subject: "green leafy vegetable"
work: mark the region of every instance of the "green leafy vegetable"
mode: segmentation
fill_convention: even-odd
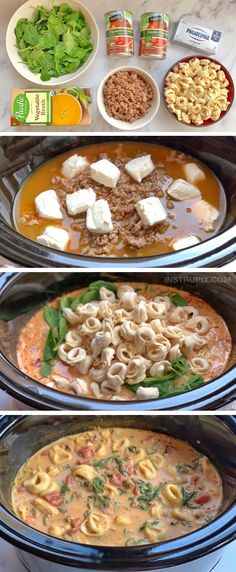
[[[103,479],[99,477],[97,477],[92,480],[90,484],[93,488],[95,493],[94,495],[89,496],[89,500],[93,502],[93,505],[97,508],[102,508],[110,506],[111,500],[107,495],[103,495],[105,487],[105,483]]]
[[[104,495],[95,495],[97,494],[89,496],[91,497],[88,498],[91,499],[94,505],[94,507],[99,509],[103,508],[107,508],[111,504],[111,500],[108,496]]]
[[[140,526],[139,531],[143,531],[146,527],[149,528],[154,528],[159,525],[159,520],[155,520],[151,521],[146,521]]]
[[[100,288],[104,287],[116,293],[117,288],[113,283],[104,281],[97,281],[91,283],[85,291],[79,296],[73,298],[69,297],[64,297],[60,299],[60,308],[55,308],[51,306],[46,306],[44,310],[44,319],[49,326],[49,330],[44,350],[44,355],[40,370],[42,376],[47,377],[51,374],[52,362],[55,357],[60,346],[64,342],[66,334],[68,331],[68,324],[66,319],[63,315],[63,310],[68,307],[73,311],[76,311],[78,305],[88,303],[94,300],[100,300]]]
[[[188,303],[179,293],[175,292],[164,292],[160,294],[163,296],[167,296],[172,299],[171,300],[174,306],[179,307],[177,306],[183,307],[187,305]]]
[[[142,494],[136,497],[136,502],[138,507],[144,510],[147,510],[150,502],[158,496],[159,496],[160,491],[160,487],[156,487],[151,484],[141,480],[135,480],[135,484],[139,487],[141,493]]]
[[[190,500],[197,494],[194,490],[194,492],[189,492],[184,489],[184,487],[181,487],[181,496],[182,494],[183,505],[190,506],[191,508],[191,505],[189,505]]]
[[[145,378],[143,381],[136,384],[128,385],[126,386],[135,393],[140,386],[145,387],[157,387],[159,390],[159,397],[166,397],[172,395],[181,393],[198,388],[199,387],[204,384],[204,380],[203,376],[197,374],[192,376],[186,360],[183,356],[173,362],[171,371],[166,375],[157,377],[157,376]],[[175,386],[173,382],[174,382],[183,376],[189,376],[187,380],[183,385],[179,386]]]
[[[105,287],[105,288],[114,292],[115,294],[117,291],[117,286],[113,283],[106,281],[99,280],[94,282],[93,282],[89,285],[89,289],[99,289],[99,291],[101,287]]]
[[[42,362],[40,370],[41,374],[42,375],[47,377],[51,373],[52,361],[55,357],[60,346],[64,341],[66,334],[68,330],[68,325],[66,320],[63,316],[64,302],[65,299],[63,298],[60,303],[60,308],[55,308],[51,306],[46,306],[44,310],[44,319],[49,326],[49,330],[44,350],[43,362]]]
[[[198,457],[191,462],[193,463],[182,465],[176,465],[176,467],[177,471],[181,474],[188,473],[190,469],[193,470],[194,470],[199,467],[199,463],[200,463],[201,456]]]
[[[179,474],[187,474],[189,471],[189,469],[187,465],[176,465],[176,470],[177,470]]]
[[[142,538],[138,539],[131,537],[129,538],[128,538],[126,542],[126,546],[142,545],[146,545],[150,543],[149,542],[147,538]]]
[[[103,479],[99,478],[101,477],[95,477],[91,483],[91,484],[94,489],[97,495],[98,494],[103,494],[105,485]]]
[[[71,492],[70,491],[70,488],[64,483],[66,482],[64,482],[61,487],[60,491],[60,495],[63,496],[67,493]]]
[[[48,81],[53,77],[58,77],[75,71],[83,65],[88,58],[93,49],[90,29],[81,10],[73,10],[68,4],[64,3],[59,6],[54,5],[51,10],[47,10],[42,6],[38,6],[35,10],[32,21],[22,17],[17,23],[15,28],[16,44],[19,54],[22,59],[28,66],[31,72],[40,75],[42,81]],[[83,94],[81,89],[78,99],[86,106],[88,102]]]

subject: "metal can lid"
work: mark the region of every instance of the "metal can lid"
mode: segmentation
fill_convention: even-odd
[[[141,14],[140,18],[145,17],[143,16],[148,16],[150,22],[158,21],[164,18],[169,20],[171,18],[166,13],[156,12],[147,12],[142,14]]]
[[[119,18],[120,19],[124,20],[125,16],[125,15],[129,15],[129,16],[133,17],[133,13],[129,11],[128,11],[112,10],[114,11],[110,11],[105,14],[105,17],[108,17],[110,21],[114,21]]]

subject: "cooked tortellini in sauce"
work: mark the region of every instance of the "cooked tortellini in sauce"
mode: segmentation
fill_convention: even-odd
[[[41,449],[23,465],[16,477],[12,492],[12,505],[17,517],[27,524],[49,535],[79,543],[106,546],[124,546],[153,544],[189,533],[211,522],[219,513],[222,502],[222,483],[218,471],[207,457],[185,442],[163,434],[144,430],[114,427],[105,429],[99,427],[90,431],[62,438]],[[64,455],[64,462],[58,465],[55,455],[59,450],[69,451],[71,456],[69,464]]]
[[[221,374],[225,369],[231,353],[231,337],[225,322],[209,304],[191,293],[158,284],[130,283],[99,281],[89,285],[88,289],[83,289],[73,292],[69,296],[58,298],[36,313],[26,324],[21,331],[17,345],[18,362],[21,370],[32,378],[54,389],[83,398],[92,398],[110,400],[140,400],[159,399],[196,388]],[[56,316],[64,321],[65,334],[51,360],[44,362],[44,355],[51,351],[50,342],[50,322],[48,315],[52,311],[56,312]],[[62,459],[59,451],[54,453],[59,465]]]

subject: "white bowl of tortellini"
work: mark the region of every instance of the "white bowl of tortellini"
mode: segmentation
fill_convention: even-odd
[[[212,125],[224,117],[229,110],[233,102],[234,96],[234,84],[231,76],[228,71],[221,63],[214,59],[203,55],[197,56],[188,56],[176,62],[168,71],[164,79],[163,90],[164,100],[167,108],[171,115],[180,122],[191,127],[204,127]]]

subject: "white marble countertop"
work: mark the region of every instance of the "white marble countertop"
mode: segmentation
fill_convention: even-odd
[[[122,65],[133,65],[142,67],[152,75],[161,89],[164,76],[168,69],[180,58],[197,53],[187,48],[169,42],[167,58],[161,61],[147,60],[141,59],[136,56],[132,58],[107,58],[105,50],[104,13],[112,9],[128,9],[134,12],[135,21],[136,53],[138,42],[138,26],[140,14],[151,10],[165,11],[171,17],[171,24],[170,37],[172,34],[173,26],[182,15],[188,17],[194,22],[208,25],[224,32],[217,56],[217,59],[225,65],[234,78],[236,74],[236,47],[235,40],[236,0],[226,0],[222,2],[215,0],[181,0],[177,2],[170,0],[160,0],[158,4],[151,0],[105,0],[101,3],[97,0],[81,0],[91,10],[98,24],[100,31],[100,45],[97,57],[87,72],[82,75],[78,82],[81,87],[93,87],[93,118],[92,125],[87,128],[70,127],[64,128],[49,127],[46,131],[65,131],[102,132],[117,131],[108,125],[100,115],[95,102],[96,89],[101,80],[108,71]],[[9,108],[10,88],[34,87],[34,85],[27,81],[18,74],[12,66],[8,58],[5,47],[5,38],[7,26],[11,17],[18,7],[23,4],[23,0],[1,0],[0,5],[0,70],[1,78],[0,101],[0,131],[9,132],[16,131],[22,133],[24,128],[9,126],[10,113]],[[235,131],[236,119],[236,99],[230,111],[221,122],[206,128],[190,128],[179,123],[168,113],[162,100],[157,116],[147,127],[145,131],[154,132],[202,133],[231,133]],[[38,132],[42,130],[40,126],[30,127],[30,132]]]
[[[0,539],[0,572],[25,572],[25,568],[23,566],[19,561],[17,557],[14,549],[11,545]],[[227,569],[227,572],[232,572],[235,568],[234,564],[236,557],[236,540],[226,549],[221,560],[218,565],[214,568],[214,572],[225,572]]]

